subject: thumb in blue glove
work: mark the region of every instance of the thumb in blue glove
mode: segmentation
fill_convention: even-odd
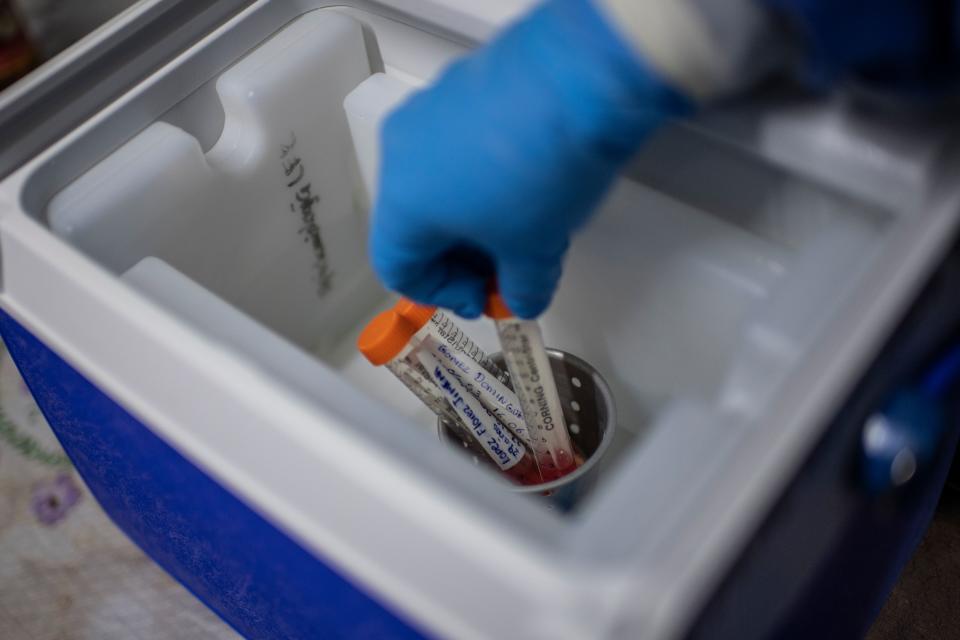
[[[589,0],[551,0],[504,32],[488,46],[452,65],[432,87],[415,95],[388,118],[383,131],[382,171],[371,234],[371,253],[374,269],[387,286],[419,302],[450,308],[466,318],[481,314],[490,280],[494,275],[505,302],[519,317],[532,318],[546,310],[556,288],[571,236],[588,218],[628,159],[653,129],[667,117],[688,111],[691,103],[648,68],[609,26]]]

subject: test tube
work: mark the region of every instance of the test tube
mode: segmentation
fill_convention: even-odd
[[[416,356],[424,367],[432,376],[437,386],[445,395],[449,404],[472,432],[474,437],[484,448],[497,466],[512,479],[522,485],[532,485],[544,482],[534,456],[526,450],[522,442],[515,436],[497,419],[495,415],[480,402],[460,383],[451,367],[442,363],[430,350],[416,350]]]
[[[437,342],[431,335],[421,342],[423,349],[430,352],[448,368],[450,374],[475,398],[515,435],[528,446],[532,444],[529,430],[524,419],[520,401],[513,391],[474,362],[463,357],[461,352],[455,352],[445,344]]]
[[[486,314],[495,320],[504,358],[527,425],[531,433],[531,444],[544,481],[548,482],[563,476],[577,468],[577,461],[563,415],[561,403],[539,326],[535,320],[526,320],[515,317],[498,294],[492,294],[488,302]]]
[[[431,337],[439,343],[448,345],[453,351],[461,353],[497,378],[502,384],[508,381],[506,373],[487,356],[476,344],[454,321],[448,313],[434,306],[421,305],[403,297],[393,309],[417,328],[416,336],[421,341]]]
[[[520,403],[515,393],[503,381],[507,376],[443,311],[403,299],[393,309],[418,329],[412,340],[430,351],[443,363],[451,368],[451,374],[503,424],[527,445],[531,445],[529,433],[524,420]]]
[[[377,315],[361,332],[357,344],[360,351],[374,366],[385,366],[434,413],[456,427],[461,434],[477,442],[484,451],[503,473],[518,484],[537,484],[542,481],[533,456],[526,451],[522,443],[479,403],[467,398],[469,394],[429,352],[425,352],[418,358],[419,345],[412,339],[417,330],[408,322],[392,310]],[[441,388],[436,379],[444,379],[448,384]],[[427,358],[427,362],[431,369],[424,366],[421,360]]]

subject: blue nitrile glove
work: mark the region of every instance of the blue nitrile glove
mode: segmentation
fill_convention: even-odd
[[[387,119],[383,132],[382,170],[371,235],[371,256],[376,272],[388,287],[422,303],[451,308],[466,318],[481,314],[491,277],[495,274],[504,301],[517,316],[534,317],[546,310],[556,287],[571,234],[585,222],[623,166],[650,132],[667,117],[687,110],[691,103],[650,70],[606,22],[589,0],[551,0],[505,31],[489,45],[452,65],[433,87],[415,95]]]

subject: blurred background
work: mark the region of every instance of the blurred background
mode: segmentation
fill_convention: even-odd
[[[130,0],[0,0],[0,89],[9,84],[40,62],[51,57],[128,7],[135,3]]]

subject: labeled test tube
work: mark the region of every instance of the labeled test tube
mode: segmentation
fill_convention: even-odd
[[[464,436],[477,442],[486,454],[505,475],[518,484],[538,484],[542,479],[533,456],[526,451],[522,443],[487,410],[469,394],[441,363],[429,352],[417,353],[423,351],[413,339],[416,329],[408,322],[393,311],[386,311],[375,317],[362,331],[357,343],[360,351],[374,366],[385,366],[432,411],[452,425]]]
[[[421,341],[432,338],[438,343],[447,345],[452,351],[461,353],[494,376],[502,383],[508,380],[506,373],[483,352],[477,345],[456,323],[448,313],[434,306],[421,305],[403,297],[393,309],[417,328],[416,338]]]
[[[413,338],[415,342],[431,352],[443,363],[451,369],[450,373],[503,424],[526,444],[530,446],[530,436],[524,420],[520,403],[512,389],[505,384],[506,375],[455,323],[446,313],[440,310],[403,299],[393,308],[397,313],[409,321],[417,330]]]
[[[498,294],[492,294],[488,302],[486,314],[495,320],[504,358],[517,396],[531,436],[531,445],[544,481],[548,482],[564,476],[576,468],[577,460],[565,421],[557,388],[538,323],[534,320],[525,320],[515,317]]]
[[[527,446],[531,446],[531,435],[522,414],[521,403],[512,390],[474,362],[464,357],[462,353],[453,351],[447,344],[437,342],[434,337],[428,337],[420,343],[423,349],[433,354],[464,389],[476,399]]]
[[[428,350],[416,350],[416,356],[433,378],[437,386],[446,397],[448,402],[497,466],[509,477],[519,484],[526,485],[539,484],[544,480],[533,455],[526,450],[522,442],[507,429],[490,410],[489,410],[461,384],[450,367],[445,365]]]
[[[437,416],[447,419],[456,426],[459,420],[426,372],[415,362],[408,358],[413,349],[408,336],[409,328],[403,320],[390,312],[384,312],[376,316],[364,329],[357,342],[358,349],[374,366],[384,366],[389,370]]]

